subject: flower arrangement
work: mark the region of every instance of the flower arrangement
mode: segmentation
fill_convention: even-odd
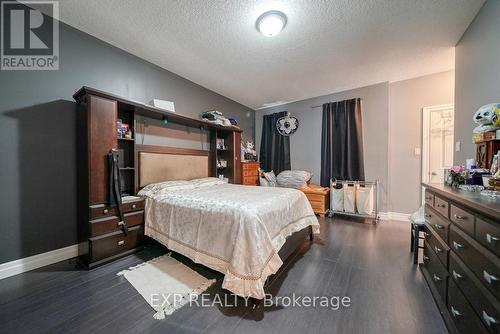
[[[464,168],[463,166],[453,166],[451,169],[446,181],[446,182],[449,186],[456,187],[461,186],[459,185],[465,184],[465,182],[467,178],[467,172]]]

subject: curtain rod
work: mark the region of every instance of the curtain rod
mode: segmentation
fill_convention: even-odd
[[[324,105],[317,105],[315,106],[311,106],[311,108],[320,108]],[[359,101],[363,101],[365,99],[361,98],[358,98],[361,100]],[[329,102],[324,102],[327,103]]]

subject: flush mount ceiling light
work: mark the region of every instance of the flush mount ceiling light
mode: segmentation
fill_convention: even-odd
[[[258,18],[256,22],[256,26],[257,30],[261,32],[265,37],[271,37],[275,36],[281,32],[285,26],[287,22],[287,17],[283,12],[277,11],[269,11],[264,13]]]

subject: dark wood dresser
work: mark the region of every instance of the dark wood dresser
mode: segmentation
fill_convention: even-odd
[[[241,170],[242,174],[241,178],[242,182],[242,185],[249,185],[258,186],[259,184],[259,174],[260,162],[241,162],[242,166]]]
[[[450,332],[455,333],[500,333],[500,201],[487,198],[477,193],[471,193],[438,184],[422,184],[425,188],[425,205],[426,233],[423,262],[420,267]]]

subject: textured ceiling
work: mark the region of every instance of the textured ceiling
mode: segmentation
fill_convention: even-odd
[[[321,0],[285,1],[232,0],[225,1],[189,0],[168,1],[161,0],[60,0],[60,20],[107,42],[252,108],[258,108],[267,103],[297,100],[386,81],[395,81],[452,69],[454,65],[453,48],[484,2],[480,0]],[[281,34],[272,38],[263,37],[255,28],[255,21],[260,14],[271,9],[282,10],[288,17],[287,26]]]

